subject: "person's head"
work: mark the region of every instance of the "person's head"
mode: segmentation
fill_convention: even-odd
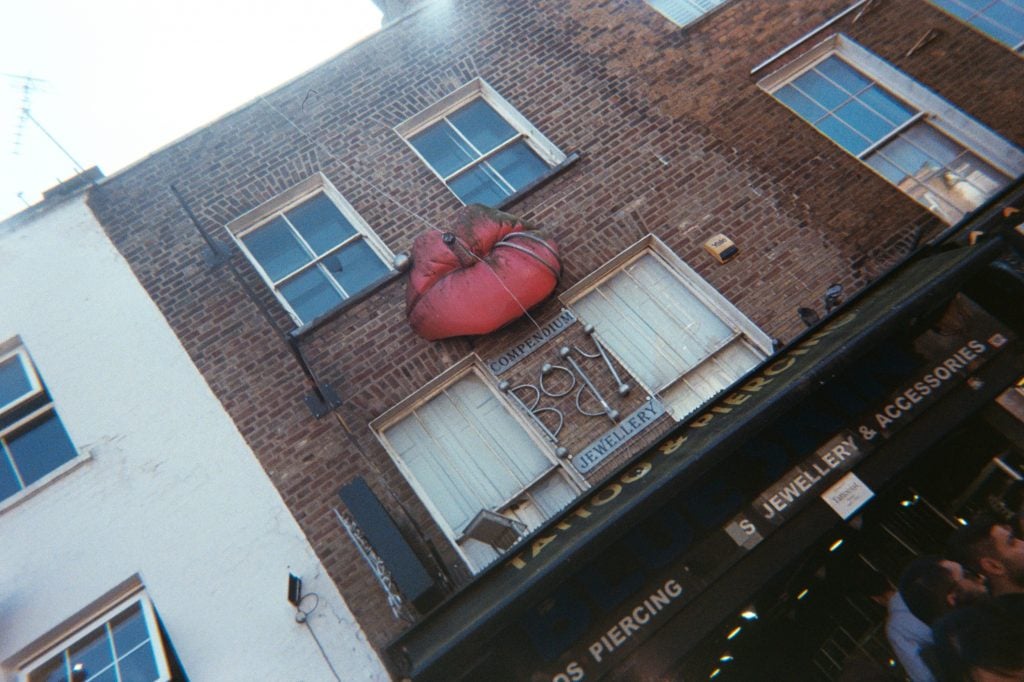
[[[1024,678],[1024,622],[1019,595],[1010,595],[1005,597],[980,600],[964,608],[955,610],[941,619],[933,630],[933,644],[925,653],[939,682],[1021,682]]]
[[[991,516],[984,515],[975,518],[967,525],[958,530],[950,540],[950,555],[987,578],[992,593],[997,595],[1002,594],[1024,592],[1024,541],[1014,535],[1011,526],[1003,523]]]
[[[899,591],[911,613],[926,624],[931,625],[944,615],[954,608],[965,605],[987,594],[984,583],[956,562],[936,556],[923,556],[914,560],[904,571],[900,579]]]

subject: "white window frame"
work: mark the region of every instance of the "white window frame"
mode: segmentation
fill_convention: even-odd
[[[38,396],[43,392],[43,386],[35,367],[24,346],[18,345],[12,349],[5,352],[0,348],[0,364],[16,357],[24,370],[30,384],[30,390],[7,404],[0,405],[0,414],[15,409],[21,404]]]
[[[0,501],[0,514],[23,501],[90,458],[89,454],[77,448],[64,420],[57,412],[55,402],[51,395],[48,402],[8,425],[0,427],[0,458],[11,460],[13,469],[21,488],[16,492]],[[20,471],[7,450],[6,439],[10,434],[44,418],[50,414],[60,422],[62,427],[67,434],[72,447],[75,451],[75,456],[50,471],[32,483],[25,485]],[[0,407],[0,414],[16,410],[26,402],[41,396],[46,390],[41,377],[26,347],[18,336],[0,344],[0,361],[17,356],[31,383],[31,390],[8,404]]]
[[[92,615],[84,615],[69,620],[44,637],[42,642],[30,646],[34,653],[21,657],[22,662],[17,666],[18,682],[27,682],[31,673],[41,667],[91,633],[134,605],[139,604],[149,635],[149,642],[152,647],[159,677],[153,682],[169,682],[171,678],[167,652],[152,603],[143,589],[132,579],[128,594],[121,597],[98,613],[92,609],[87,609]]]
[[[396,272],[393,263],[394,255],[355,209],[322,173],[317,173],[228,223],[226,228],[234,241],[256,270],[282,306],[299,326],[308,324],[326,313],[345,305],[349,299],[360,294],[363,290],[344,296],[339,304],[309,320],[302,320],[278,288],[345,247],[363,238],[390,273]],[[300,235],[295,235],[300,244],[310,255],[311,261],[276,281],[272,279],[242,241],[243,237],[257,230],[296,206],[319,195],[324,194],[356,230],[356,234],[318,256],[305,242]],[[332,277],[326,276],[329,282],[339,294],[343,294]]]
[[[445,185],[454,196],[462,201],[450,187],[449,182],[521,140],[526,142],[529,147],[552,169],[566,160],[566,155],[534,126],[492,87],[480,78],[476,78],[395,127],[395,131],[406,143],[413,152]],[[481,99],[491,106],[518,134],[446,176],[440,174],[419,152],[410,141],[412,137],[439,122],[448,115],[477,99]],[[463,138],[466,144],[475,150],[472,144]]]
[[[677,26],[682,27],[695,23],[716,10],[731,0],[644,0],[646,4]],[[683,21],[674,13],[671,5],[684,5],[699,13],[696,17]]]
[[[524,417],[492,383],[479,357],[473,354],[464,358],[406,398],[370,422],[371,430],[457,551],[474,573],[485,567],[474,563],[473,559],[463,548],[461,543],[467,539],[466,535],[452,528],[433,501],[432,497],[406,464],[389,441],[385,432],[392,426],[403,420],[418,408],[433,399],[448,387],[453,385],[470,374],[474,374],[488,389],[550,462],[551,466],[533,481],[496,508],[489,510],[499,513],[521,497],[537,483],[552,475],[561,475],[577,488],[577,495],[589,487],[583,477],[564,461],[555,456],[550,444],[542,438]]]
[[[763,360],[772,354],[773,340],[654,234],[649,234],[627,248],[564,292],[559,297],[563,304],[574,310],[581,321],[586,323],[586,317],[574,305],[627,266],[649,253],[659,258],[673,275],[702,303],[730,328],[740,336],[752,350],[761,354]],[[695,366],[661,386],[649,385],[634,375],[636,382],[650,395],[655,396],[675,386],[699,365]],[[666,410],[678,421],[694,412],[683,413],[670,404],[666,404]],[[602,343],[605,347],[627,371],[633,373],[628,363],[607,344]],[[598,329],[595,334],[600,341],[601,334]]]
[[[819,63],[834,55],[917,111],[915,116],[858,154],[852,154],[827,135],[811,125],[810,127],[848,154],[859,160],[879,176],[885,178],[864,160],[867,155],[897,138],[914,123],[922,120],[1012,180],[1024,172],[1024,152],[988,128],[969,116],[945,99],[842,34],[836,34],[827,38],[796,59],[760,80],[758,85],[782,106],[787,106],[775,97],[774,93]]]
[[[963,6],[963,4],[957,0],[928,0],[932,5],[955,20],[967,26],[1002,46],[1006,47],[1017,54],[1024,56],[1024,36],[1015,44],[1011,44],[1004,42],[996,36],[991,34],[978,25],[973,22],[973,18],[981,16],[987,20],[986,11],[995,3],[991,2],[983,10],[974,10],[970,7],[964,6],[965,10],[972,13],[969,17],[962,17],[957,15],[948,8],[948,4],[957,4]]]

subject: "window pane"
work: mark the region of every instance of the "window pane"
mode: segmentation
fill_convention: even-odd
[[[846,123],[864,137],[873,143],[878,141],[891,132],[895,127],[859,102],[852,101],[836,110],[835,116]]]
[[[149,638],[149,633],[140,605],[137,603],[111,620],[111,626],[115,648],[118,656],[122,656]]]
[[[465,143],[446,121],[442,121],[408,140],[412,145],[439,175],[445,177],[479,157]]]
[[[2,442],[0,442],[0,501],[20,491],[22,488],[10,463],[3,449]]]
[[[791,85],[787,85],[774,93],[775,97],[792,109],[799,115],[806,120],[813,122],[826,115],[826,111],[797,90]]]
[[[485,154],[516,135],[515,129],[482,99],[478,99],[448,117],[451,122],[472,144],[481,154]]]
[[[647,0],[649,4],[677,24],[681,26],[691,22],[702,16],[704,12],[696,6],[689,0]],[[723,0],[719,0],[718,5]]]
[[[28,678],[29,682],[68,682],[64,657],[63,652],[51,660],[31,673]]]
[[[117,662],[121,677],[121,682],[152,682],[159,678],[158,670],[153,651],[151,646],[147,644],[137,649]]]
[[[902,133],[901,138],[915,145],[938,163],[944,166],[950,164],[965,151],[963,146],[958,144],[928,124],[922,123],[910,128]]]
[[[91,676],[96,675],[113,663],[113,657],[105,627],[102,626],[69,648],[69,654],[72,676],[77,679],[80,675],[83,680]]]
[[[914,115],[915,111],[876,85],[859,94],[858,99],[863,102],[895,127],[907,121]]]
[[[983,15],[975,17],[971,22],[979,29],[1005,44],[1014,47],[1024,39],[1024,8],[1014,9],[1001,3],[996,3]]]
[[[309,262],[311,258],[301,246],[286,222],[281,217],[276,219],[241,238],[243,242],[272,280],[278,280]]]
[[[16,354],[0,363],[0,409],[17,400],[32,390],[32,384],[19,354]]]
[[[356,230],[329,198],[325,194],[320,194],[286,213],[286,217],[290,220],[297,230],[312,248],[316,254],[320,255],[355,234]]]
[[[338,252],[322,260],[323,265],[342,287],[349,297],[355,294],[381,279],[389,273],[388,268],[364,240],[358,240],[348,245]]]
[[[480,165],[461,174],[449,183],[449,187],[460,199],[465,204],[482,204],[486,206],[494,206],[500,203],[509,193],[495,176],[491,170],[484,165]]]
[[[865,158],[865,162],[880,173],[890,182],[897,185],[908,175],[902,170],[887,160],[883,154],[875,153]]]
[[[549,170],[547,164],[523,141],[519,141],[489,159],[487,163],[508,183],[516,190],[521,189],[539,178],[543,177]]]
[[[793,81],[792,85],[808,97],[826,109],[831,110],[839,106],[850,98],[850,93],[841,89],[835,84],[815,71],[809,71]]]
[[[77,454],[60,420],[52,411],[40,420],[33,422],[26,428],[7,438],[8,447],[16,463],[26,487],[65,463],[74,458]]]
[[[329,282],[324,274],[318,268],[313,267],[298,275],[279,287],[279,291],[289,303],[296,314],[302,322],[309,322],[330,309],[342,301],[341,296]]]
[[[850,94],[858,93],[870,84],[870,80],[837,57],[831,56],[815,67],[819,71],[832,82]]]
[[[860,135],[843,122],[832,116],[830,116],[819,122],[816,126],[820,131],[852,154],[856,155],[863,151],[870,145],[869,141]]]

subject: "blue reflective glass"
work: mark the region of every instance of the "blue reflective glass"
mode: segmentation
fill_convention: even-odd
[[[814,68],[839,87],[851,94],[857,93],[871,84],[871,80],[835,56],[830,56]]]
[[[869,141],[864,138],[853,130],[843,122],[830,115],[815,125],[820,131],[852,154],[856,155],[865,150],[870,145]]]
[[[340,303],[342,299],[340,295],[328,281],[325,275],[316,267],[312,267],[279,287],[279,291],[289,303],[296,314],[303,323],[311,321]]]
[[[72,673],[84,680],[96,675],[113,663],[113,654],[105,627],[100,627],[73,645],[69,649],[69,657]]]
[[[312,259],[299,243],[291,229],[282,218],[277,218],[241,238],[243,242],[272,280],[277,280],[294,271]]]
[[[833,109],[849,99],[850,94],[844,91],[815,71],[808,71],[792,82],[794,86],[812,100],[828,110]]]
[[[471,169],[460,175],[449,183],[451,190],[466,204],[482,204],[486,206],[494,206],[501,202],[508,194],[485,166],[481,165]]]
[[[64,657],[63,652],[32,672],[28,678],[29,682],[68,682]]]
[[[478,157],[464,142],[446,121],[442,121],[413,137],[409,141],[435,171],[441,176],[446,177]]]
[[[321,255],[356,233],[355,229],[330,199],[325,194],[320,194],[286,213],[286,217],[290,220],[300,234],[312,248],[317,255]]]
[[[149,638],[149,633],[140,604],[136,603],[110,621],[116,653],[120,657]]]
[[[373,284],[388,274],[389,270],[368,244],[363,239],[350,244],[340,251],[326,258],[322,262],[324,266],[338,282],[349,296],[353,295]]]
[[[894,185],[898,185],[908,176],[905,172],[888,161],[882,154],[875,153],[868,156],[865,160],[866,163],[878,171],[887,180]]]
[[[150,645],[145,645],[118,661],[121,682],[152,682],[159,679],[154,653]]]
[[[20,398],[32,390],[32,385],[19,355],[14,355],[0,363],[0,409]]]
[[[964,19],[968,19],[975,14],[977,10],[972,8],[970,5],[976,5],[980,2],[988,3],[991,0],[933,0],[933,2],[957,17]]]
[[[836,110],[834,115],[873,143],[881,139],[893,130],[894,126],[857,101],[852,101]]]
[[[955,161],[966,151],[964,147],[957,143],[928,124],[921,123],[907,129],[900,138],[914,144],[917,147],[925,151],[929,157],[946,167],[952,167]]]
[[[1015,8],[1003,3],[996,2],[983,16],[975,17],[971,22],[984,32],[1008,46],[1014,47],[1024,40],[1024,3]]]
[[[790,85],[786,85],[774,93],[775,97],[792,109],[799,115],[806,120],[813,122],[826,115],[826,111]]]
[[[112,666],[101,673],[97,675],[89,677],[85,682],[119,682],[114,667]],[[121,677],[121,682],[152,682],[157,678],[153,677],[142,679],[144,678],[125,678]]]
[[[516,135],[515,129],[482,99],[478,99],[449,116],[451,122],[473,145],[481,154],[485,154]]]
[[[876,85],[859,94],[858,99],[888,121],[895,127],[907,121],[914,115],[915,111]]]
[[[902,171],[905,176],[913,176],[922,182],[941,170],[942,166],[936,159],[917,146],[909,143],[903,136],[888,144],[879,151],[879,155]]]
[[[21,486],[18,481],[15,473],[6,455],[0,450],[0,501],[13,495],[21,490]]]
[[[487,163],[516,190],[519,190],[547,174],[549,170],[548,166],[529,146],[525,141],[519,141],[488,159]]]
[[[26,486],[31,484],[75,457],[77,453],[59,418],[52,412],[6,439],[8,447]]]

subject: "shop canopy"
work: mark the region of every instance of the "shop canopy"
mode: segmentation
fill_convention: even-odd
[[[1007,207],[1022,204],[1020,183],[967,222],[960,233],[983,232],[973,245],[958,243],[925,248],[872,284],[842,308],[752,371],[698,414],[679,425],[662,440],[506,553],[502,558],[389,644],[386,651],[394,669],[406,678],[430,680],[479,679],[480,672],[515,661],[508,673],[517,680],[528,669],[545,679],[579,679],[585,667],[578,660],[579,644],[591,665],[633,633],[613,633],[623,601],[616,602],[618,591],[636,602],[634,630],[650,620],[679,592],[699,593],[764,535],[765,518],[750,526],[751,544],[744,548],[742,511],[752,504],[770,504],[750,492],[770,488],[795,462],[765,460],[767,449],[752,451],[750,443],[794,408],[895,335],[906,333],[918,320],[936,314],[970,279],[1006,251],[1006,236],[1024,216]],[[589,590],[607,601],[607,614],[573,596]],[[748,462],[762,458],[736,481],[738,453],[746,450]],[[842,469],[843,439],[838,436],[831,446],[837,470]],[[644,547],[634,542],[638,531],[649,536]],[[626,554],[637,568],[626,567],[618,560]],[[787,515],[780,508],[777,522],[781,523]],[[658,586],[648,597],[645,586]]]

